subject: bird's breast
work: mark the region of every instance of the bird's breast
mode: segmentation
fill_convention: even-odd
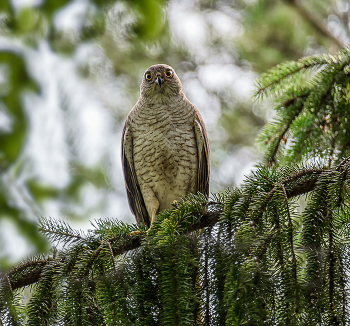
[[[151,180],[157,182],[161,179],[166,179],[168,183],[185,174],[191,174],[191,171],[196,169],[197,165],[197,160],[196,156],[197,152],[196,144],[193,125],[193,117],[191,112],[183,112],[179,114],[173,113],[168,109],[157,114],[155,110],[146,114],[140,114],[133,119],[132,125],[134,164],[140,167],[139,177],[144,180]]]

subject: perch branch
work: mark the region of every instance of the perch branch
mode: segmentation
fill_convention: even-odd
[[[35,283],[39,281],[42,271],[46,265],[58,261],[53,259],[47,259],[49,260],[32,261],[16,267],[8,273],[6,275],[10,280],[12,291]],[[330,171],[331,170],[313,169],[309,169],[294,174],[282,181],[284,185],[306,175],[310,175],[307,180],[303,180],[293,185],[292,189],[286,190],[286,194],[288,198],[298,196],[312,191],[315,187],[317,181],[322,172]],[[189,233],[206,227],[215,225],[218,221],[222,213],[223,209],[212,212],[210,211],[199,214],[197,222],[189,226],[185,233]],[[112,248],[112,252],[114,257],[142,246],[143,235],[129,235],[124,237],[122,246]],[[263,212],[269,200],[277,189],[278,186],[274,186],[268,195],[266,199],[260,208],[258,216]],[[16,277],[13,276],[18,273],[24,272],[27,267],[32,267],[33,269]],[[339,166],[334,169],[338,170],[350,159],[345,159]],[[64,262],[64,257],[59,259]]]

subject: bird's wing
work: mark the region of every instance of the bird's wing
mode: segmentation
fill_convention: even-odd
[[[196,108],[195,128],[195,132],[198,154],[198,170],[197,187],[197,191],[198,191],[207,196],[209,196],[210,171],[210,151],[208,138],[203,120],[202,119],[198,110]]]
[[[134,165],[133,154],[133,142],[132,138],[131,133],[127,125],[128,119],[124,125],[122,137],[122,161],[124,176],[128,199],[129,205],[132,212],[135,216],[138,224],[143,224],[149,227],[150,225],[150,221],[146,207],[144,201],[137,178],[135,169]]]

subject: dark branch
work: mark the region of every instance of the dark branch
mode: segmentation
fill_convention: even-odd
[[[45,266],[48,264],[55,262],[55,260],[41,260],[39,261],[32,261],[19,266],[14,269],[7,274],[11,282],[12,291],[35,283],[39,281],[42,272]],[[142,240],[144,240],[144,235],[129,235],[124,238],[123,245],[119,247],[113,248],[113,255],[117,256],[129,251],[139,248],[142,244]],[[187,231],[188,233],[197,230],[202,229],[208,226],[211,226],[216,224],[222,212],[206,212],[199,218],[198,222],[190,226]],[[27,268],[32,266],[37,268],[26,273],[22,276],[15,280],[11,280],[11,276],[18,272],[23,271]],[[101,250],[101,246],[96,249],[99,251]],[[93,258],[96,259],[95,255]]]
[[[21,277],[13,281],[12,282],[11,277],[9,277],[11,281],[11,286],[13,291],[19,288],[21,288],[35,283],[39,281],[41,274],[45,265],[49,263],[49,261],[46,261],[48,262],[44,265],[39,266],[39,267],[34,270],[27,273]]]

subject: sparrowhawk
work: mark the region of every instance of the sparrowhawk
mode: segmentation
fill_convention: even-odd
[[[138,101],[128,115],[124,127],[122,137],[122,159],[124,175],[129,205],[138,222],[150,227],[154,221],[157,213],[169,208],[173,202],[191,193],[196,194],[198,191],[205,195],[209,195],[210,159],[209,143],[204,123],[198,110],[186,97],[182,90],[182,85],[173,68],[164,64],[158,64],[148,68],[143,76]]]

